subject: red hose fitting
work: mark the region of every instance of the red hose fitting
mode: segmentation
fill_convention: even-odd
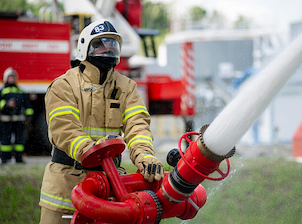
[[[179,141],[179,151],[181,158],[173,170],[169,173],[165,172],[165,176],[162,182],[147,183],[139,173],[119,176],[112,159],[120,154],[125,147],[121,139],[114,139],[101,143],[84,153],[81,159],[83,166],[91,164],[95,166],[102,165],[107,177],[99,172],[90,173],[84,181],[80,183],[73,189],[71,197],[74,205],[78,211],[74,215],[71,224],[93,223],[133,223],[144,224],[159,223],[161,219],[175,217],[182,219],[190,219],[194,217],[198,211],[205,203],[207,198],[206,191],[200,184],[205,178],[216,180],[220,180],[224,178],[229,174],[230,167],[227,159],[228,169],[227,173],[223,173],[219,168],[220,160],[216,160],[217,156],[213,157],[204,154],[197,141],[191,142],[187,136],[192,134],[192,132],[184,134]],[[183,137],[190,143],[185,155],[183,155],[180,145]],[[220,172],[221,178],[211,178],[208,175],[216,171]],[[111,195],[113,200],[109,201]],[[86,219],[86,223],[81,221]]]
[[[75,187],[72,192],[71,197],[75,207],[81,214],[90,219],[106,223],[114,223],[118,224],[123,223],[128,224],[147,224],[156,223],[157,218],[161,219],[161,216],[157,217],[157,205],[153,198],[154,195],[151,195],[147,192],[143,191],[132,193],[127,194],[124,198],[122,202],[118,202],[106,200],[100,198],[95,196],[87,189],[83,186],[82,182]],[[71,224],[77,224],[81,222],[75,222]]]
[[[188,219],[192,219],[197,213],[200,208],[206,203],[207,197],[206,191],[202,185],[197,185],[197,186],[191,195],[185,200],[181,202],[176,204],[175,202],[171,201],[165,196],[164,189],[162,188],[156,193],[162,205],[163,210],[162,219],[174,217],[177,217],[184,220]]]
[[[119,139],[111,139],[93,147],[83,154],[81,158],[81,162],[85,167],[101,165],[107,175],[109,182],[101,175],[97,175],[96,172],[80,183],[73,189],[71,196],[72,201],[76,209],[79,210],[82,215],[83,219],[90,219],[106,223],[117,223],[142,224],[157,223],[161,220],[162,214],[162,210],[161,205],[155,193],[151,191],[140,191],[132,193],[128,193],[126,188],[119,175],[112,158],[116,157],[118,155],[124,150],[125,146],[123,141]],[[115,201],[106,200],[108,197],[108,187],[112,187]],[[75,224],[77,219],[75,216],[82,218],[80,214],[75,213],[73,219]],[[97,191],[101,191],[106,190],[102,193]]]
[[[176,203],[180,203],[188,198],[192,193],[197,186],[206,178],[214,180],[220,180],[224,178],[228,175],[230,168],[228,160],[227,161],[228,165],[228,169],[227,173],[223,173],[219,168],[220,162],[222,161],[215,161],[205,156],[200,149],[197,144],[198,140],[193,143],[188,137],[188,135],[200,135],[196,132],[190,132],[185,134],[180,138],[179,143],[179,151],[181,158],[178,162],[174,169],[164,178],[160,192],[161,193],[157,195],[161,198],[161,194],[166,200]],[[186,151],[185,156],[182,152],[181,148],[181,144],[183,139],[187,139],[189,146]],[[218,171],[222,177],[220,178],[213,178],[206,176],[208,175],[214,172],[214,171]],[[163,210],[168,209],[168,207],[163,206]]]

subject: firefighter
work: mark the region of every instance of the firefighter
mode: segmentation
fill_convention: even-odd
[[[46,167],[42,183],[40,199],[41,213],[40,224],[53,223],[69,223],[69,220],[62,220],[62,214],[73,214],[75,209],[71,201],[71,191],[76,184],[83,181],[86,174],[92,170],[103,170],[100,166],[89,170],[82,166],[80,162],[81,155],[93,146],[110,138],[123,138],[130,152],[130,158],[140,171],[146,181],[150,182],[162,180],[164,173],[162,163],[155,157],[152,142],[153,138],[150,128],[150,116],[137,89],[134,81],[116,72],[113,68],[119,63],[122,43],[122,38],[110,22],[101,20],[94,22],[83,29],[78,40],[76,60],[71,62],[73,68],[69,69],[65,74],[54,80],[48,88],[45,98],[46,112],[50,141],[53,145],[52,160]],[[117,158],[113,159],[120,174],[124,171],[120,166],[121,158]]]
[[[14,144],[15,158],[17,163],[24,163],[22,156],[24,149],[24,140],[25,122],[28,123],[31,119],[34,112],[31,106],[26,94],[17,85],[18,75],[17,71],[10,67],[5,70],[3,77],[3,82],[5,85],[0,92],[0,109],[1,113],[0,117],[1,123],[1,147],[0,147],[2,163],[3,164],[7,163],[7,160],[11,159],[12,155],[13,147],[11,140],[12,138],[12,134],[14,134]]]

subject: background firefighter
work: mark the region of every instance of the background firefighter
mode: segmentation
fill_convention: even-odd
[[[45,96],[46,116],[49,129],[49,138],[54,147],[52,154],[52,161],[46,166],[42,184],[40,202],[41,208],[41,224],[52,223],[67,223],[71,221],[62,219],[62,214],[73,214],[75,209],[71,201],[71,192],[74,186],[83,181],[86,174],[92,170],[102,170],[102,167],[96,167],[89,170],[82,166],[79,161],[82,154],[95,145],[109,138],[123,138],[130,152],[130,158],[140,171],[146,181],[160,181],[164,177],[162,163],[155,157],[152,142],[153,138],[150,128],[150,116],[137,89],[134,81],[116,72],[113,68],[119,63],[122,43],[122,38],[109,21],[96,21],[84,28],[79,37],[76,60],[71,63],[73,68],[69,69],[65,74],[55,79],[49,87]],[[114,160],[120,174],[125,173],[120,166],[121,157]]]
[[[2,164],[6,164],[7,160],[11,159],[12,155],[13,147],[15,152],[15,158],[17,163],[23,163],[22,155],[24,150],[24,139],[25,123],[29,123],[34,112],[31,106],[26,94],[17,85],[18,75],[17,71],[10,67],[5,70],[3,77],[3,81],[5,85],[1,90],[0,94],[1,128],[1,154]],[[14,134],[14,148],[11,141],[12,137],[12,134]]]

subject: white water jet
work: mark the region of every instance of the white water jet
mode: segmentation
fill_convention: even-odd
[[[225,155],[233,148],[261,114],[273,98],[302,62],[302,34],[284,50],[265,68],[255,76],[223,110],[214,120],[206,130],[203,136],[204,142],[211,151],[219,155]]]

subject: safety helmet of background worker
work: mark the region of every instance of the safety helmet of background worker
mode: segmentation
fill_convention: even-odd
[[[6,85],[9,76],[13,75],[14,77],[15,75],[15,82],[17,82],[18,76],[18,75],[17,71],[12,68],[13,67],[8,67],[4,72],[3,79],[3,83],[5,83]]]
[[[78,39],[77,52],[76,60],[82,61],[86,60],[90,62],[95,65],[100,62],[95,60],[98,58],[102,60],[106,65],[110,64],[110,67],[114,67],[116,65],[120,62],[120,55],[122,43],[122,36],[118,33],[110,22],[105,20],[99,20],[90,24],[83,29]]]

